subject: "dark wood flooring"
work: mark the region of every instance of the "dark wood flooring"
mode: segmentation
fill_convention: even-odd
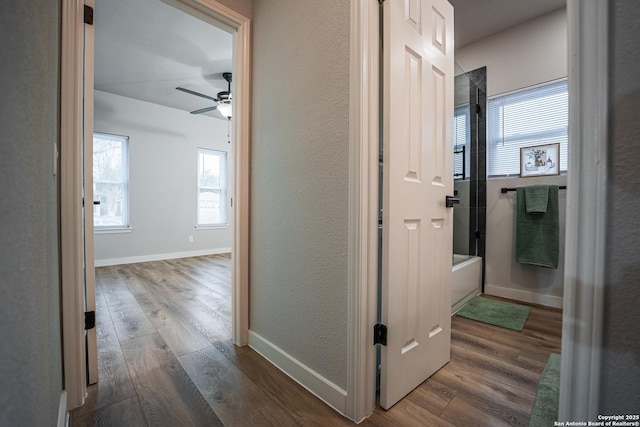
[[[96,268],[99,383],[90,387],[87,403],[71,413],[72,426],[337,426],[355,424],[338,414],[252,350],[233,346],[231,339],[231,312],[230,257],[221,255]],[[560,353],[561,310],[533,306],[523,332],[516,332],[454,316],[452,320],[452,361],[388,411],[378,409],[359,425],[371,426],[527,426],[539,378],[551,352]]]

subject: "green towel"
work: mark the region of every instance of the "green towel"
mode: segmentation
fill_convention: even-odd
[[[546,186],[548,190],[546,213],[527,213],[527,198],[526,194],[528,187],[517,187],[517,195],[516,254],[516,262],[551,268],[557,268],[559,259],[559,229],[558,186]],[[535,188],[532,195],[544,193]],[[540,202],[531,202],[535,204],[534,209],[539,209]]]
[[[525,192],[525,204],[527,213],[546,213],[548,204],[549,196],[549,185],[535,185],[533,186],[529,186],[524,188]]]

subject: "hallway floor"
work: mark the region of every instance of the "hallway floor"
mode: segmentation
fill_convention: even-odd
[[[125,426],[330,426],[353,425],[249,348],[238,348],[231,344],[231,312],[230,257],[223,255],[96,268],[99,383],[90,387],[87,403],[71,413],[72,427],[102,425]],[[361,426],[472,426],[527,425],[539,378],[551,351],[559,354],[562,315],[559,310],[533,306],[524,331],[516,332],[454,316],[452,320],[452,361],[387,412],[378,408]]]

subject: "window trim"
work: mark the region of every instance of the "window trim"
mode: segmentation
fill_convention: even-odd
[[[130,154],[129,149],[130,136],[93,131],[94,146],[96,137],[105,139],[118,140],[123,143],[122,150],[122,162],[124,193],[123,197],[124,203],[122,219],[122,224],[112,225],[96,225],[95,220],[96,217],[94,213],[94,234],[125,233],[131,231],[130,217],[129,176],[129,158]],[[96,195],[95,184],[96,184],[95,175],[93,175],[92,184],[94,188],[93,193],[95,199]],[[95,163],[95,154],[94,161]]]
[[[196,229],[204,229],[229,228],[228,218],[227,197],[228,154],[226,151],[209,148],[204,148],[200,147],[197,152],[196,185]],[[201,172],[200,165],[200,156],[204,154],[215,155],[221,158],[220,167],[220,175],[219,179],[220,187],[216,188],[211,187],[214,191],[220,193],[220,209],[222,222],[216,223],[200,223],[200,176]]]

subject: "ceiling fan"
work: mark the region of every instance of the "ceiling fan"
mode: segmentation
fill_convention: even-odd
[[[200,114],[215,110],[217,109],[224,116],[228,119],[231,119],[232,113],[232,108],[231,104],[232,96],[231,91],[232,73],[228,72],[221,74],[228,84],[228,90],[219,92],[218,93],[216,98],[197,92],[181,87],[176,87],[177,90],[190,94],[214,101],[218,104],[216,105],[195,110],[190,112],[192,114]]]

